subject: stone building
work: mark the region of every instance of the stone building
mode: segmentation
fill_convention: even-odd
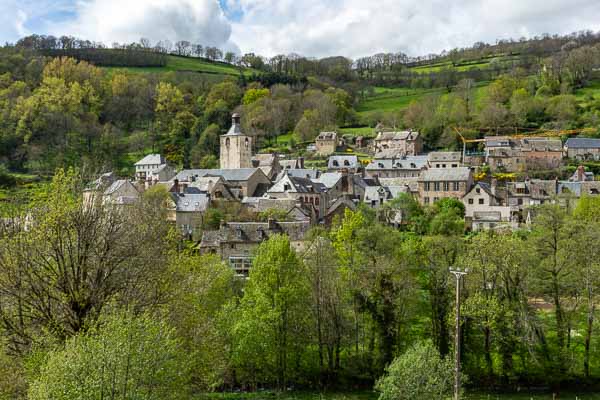
[[[462,166],[462,153],[460,152],[438,151],[440,152],[432,152],[428,153],[427,158],[427,168],[456,168]]]
[[[245,135],[241,132],[240,121],[240,115],[236,113],[232,117],[232,125],[228,132],[220,137],[220,165],[221,169],[252,168],[252,137]]]
[[[405,156],[400,158],[380,159],[373,159],[365,168],[365,174],[370,177],[389,178],[418,177],[421,171],[427,167],[427,156]]]
[[[375,143],[375,152],[377,158],[377,153],[388,153],[393,152],[395,156],[417,155],[421,153],[423,149],[423,140],[419,132],[408,130],[409,131],[389,132],[379,131],[374,141]]]
[[[162,167],[166,166],[166,161],[162,155],[158,154],[149,154],[144,157],[140,160],[134,164],[135,168],[135,175],[136,179],[144,181],[150,178],[152,172],[157,170]]]
[[[518,225],[517,221],[518,219],[513,213],[514,209],[506,205],[503,199],[498,192],[496,183],[494,180],[491,185],[487,183],[481,182],[476,183],[473,187],[461,200],[465,206],[465,223],[474,231],[493,229],[504,227],[516,228]]]
[[[449,198],[462,199],[465,194],[470,190],[473,184],[473,177],[471,169],[466,167],[460,167],[456,168],[435,168],[422,171],[418,181],[419,201],[425,205],[431,204],[442,198]]]
[[[581,161],[590,160],[596,161],[600,160],[600,139],[586,138],[569,138],[566,142],[564,147],[568,158],[577,160]]]
[[[316,151],[317,155],[326,156],[331,154],[335,152],[337,148],[338,142],[338,137],[336,132],[321,132],[317,137],[315,141]]]
[[[238,276],[248,277],[250,270],[255,249],[264,241],[277,234],[288,235],[292,249],[301,253],[305,248],[305,237],[311,226],[309,221],[291,222],[278,222],[273,219],[266,222],[236,222],[222,223],[218,231],[204,231],[199,249],[202,254],[211,253],[218,254],[223,261],[227,261]]]

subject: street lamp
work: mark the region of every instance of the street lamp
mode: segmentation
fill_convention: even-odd
[[[462,277],[468,273],[468,269],[461,270],[460,268],[450,268],[450,272],[455,276],[456,280],[456,297],[455,326],[455,373],[454,396],[454,400],[459,400],[460,384],[460,293],[461,281]]]

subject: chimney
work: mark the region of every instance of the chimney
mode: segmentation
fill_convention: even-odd
[[[304,169],[305,168],[304,165],[305,165],[304,162],[304,157],[299,157],[298,159],[299,163],[299,167],[300,169]]]
[[[174,184],[173,188],[175,193],[180,193],[180,188],[179,181],[178,179],[174,179]]]

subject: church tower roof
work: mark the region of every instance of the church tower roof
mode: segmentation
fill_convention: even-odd
[[[229,130],[225,136],[233,136],[244,135],[241,131],[240,116],[237,112],[232,115],[232,124]]]

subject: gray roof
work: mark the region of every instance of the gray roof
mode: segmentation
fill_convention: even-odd
[[[335,155],[329,157],[328,168],[332,169],[343,168],[359,168],[359,163],[357,155]]]
[[[173,179],[177,179],[181,182],[182,181],[192,182],[195,178],[210,176],[221,177],[227,181],[247,181],[252,175],[258,171],[264,174],[259,168],[240,168],[238,169],[189,169],[180,171]]]
[[[291,169],[285,169],[279,173],[279,174],[275,180],[276,181],[278,181],[283,175],[285,173],[292,177],[297,177],[313,179],[317,179],[319,176],[319,170],[315,169],[293,169],[289,168]]]
[[[337,133],[335,132],[322,132],[317,136],[316,140],[336,140],[337,138]]]
[[[488,147],[509,147],[514,144],[510,139],[511,138],[500,136],[487,136],[489,137],[485,137],[485,146]]]
[[[388,140],[412,140],[416,139],[419,135],[419,131],[406,130],[408,131],[391,132],[393,131],[387,132],[379,132],[375,140],[377,141]]]
[[[375,159],[367,165],[366,170],[379,170],[386,169],[384,170],[399,169],[408,169],[417,170],[421,169],[425,167],[427,162],[427,156],[406,156],[401,158],[381,159]]]
[[[130,182],[126,180],[120,179],[122,180],[117,180],[112,183],[104,192],[105,195],[109,195],[117,191],[123,186]]]
[[[181,212],[205,212],[209,205],[210,199],[209,195],[205,193],[170,193],[171,197],[176,205],[176,211]]]
[[[159,154],[149,154],[134,164],[137,166],[138,165],[157,165],[164,164],[165,162],[164,158]]]
[[[228,222],[217,231],[205,231],[203,234],[200,248],[213,247],[218,246],[222,243],[235,242],[250,242],[259,243],[273,235],[278,234],[285,234],[289,237],[291,241],[299,241],[304,240],[306,234],[310,228],[310,221],[297,221],[295,222],[272,222],[270,230],[268,222]]]
[[[563,150],[562,141],[558,138],[531,137],[521,139],[521,146],[523,150],[542,151],[551,151],[560,152]]]
[[[459,167],[457,168],[438,168],[430,169],[422,171],[421,175],[420,180],[425,181],[468,181],[471,174],[471,170],[466,167]]]
[[[240,118],[239,114],[236,113],[232,115],[232,124],[229,130],[224,136],[231,136],[244,135],[241,131],[240,122],[239,124]]]
[[[582,149],[591,148],[596,149],[600,148],[600,139],[588,138],[581,138],[569,138],[566,142],[565,146],[568,148],[578,149]]]
[[[428,159],[430,162],[443,161],[451,162],[454,161],[460,162],[462,158],[462,153],[460,152],[451,152],[447,151],[449,152],[430,152],[428,155]]]
[[[320,183],[322,184],[329,189],[333,187],[339,182],[342,177],[342,174],[338,172],[325,172],[327,173],[322,173],[319,178],[315,179],[311,179],[315,182]]]

